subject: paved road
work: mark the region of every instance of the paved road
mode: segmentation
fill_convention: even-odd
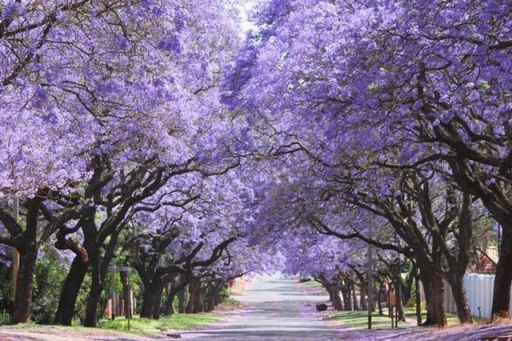
[[[236,297],[246,308],[241,314],[231,319],[224,324],[213,329],[196,332],[182,333],[181,338],[197,340],[225,340],[229,341],[270,340],[338,340],[343,338],[340,331],[335,329],[312,312],[312,307],[304,307],[308,303],[314,304],[327,301],[327,296],[309,295],[303,293],[296,280],[281,278],[277,276],[258,279],[242,296]]]

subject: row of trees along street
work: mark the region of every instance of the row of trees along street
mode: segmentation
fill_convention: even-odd
[[[383,292],[395,288],[400,315],[405,304],[419,305],[419,282],[424,286],[428,325],[445,326],[444,288],[451,287],[460,323],[471,323],[476,312],[469,310],[463,283],[464,274],[471,271],[495,272],[492,320],[508,319],[512,271],[512,96],[510,90],[512,78],[512,2],[505,0],[362,1],[270,0],[255,4],[252,30],[240,33],[244,15],[237,3],[229,0],[211,0],[191,3],[175,0],[87,0],[7,1],[0,4],[0,273],[0,300],[12,323],[35,322],[97,326],[111,290],[112,267],[133,268],[131,275],[114,276],[124,288],[135,287],[140,303],[137,313],[150,319],[173,313],[175,297],[182,312],[210,311],[218,304],[226,283],[245,274],[278,270],[289,274],[310,273],[323,285],[336,309],[366,309],[371,295],[380,311]]]

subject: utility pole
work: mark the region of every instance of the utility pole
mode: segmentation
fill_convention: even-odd
[[[499,255],[501,251],[501,225],[497,222],[494,220],[493,219],[493,223],[497,229],[497,239],[496,248]]]
[[[367,276],[368,288],[368,329],[372,329],[372,316],[373,300],[373,296],[372,269],[372,251],[373,253],[372,244],[368,242],[368,272]],[[369,226],[369,239],[371,240],[372,236],[372,232],[371,223]]]
[[[115,303],[116,299],[115,286],[115,278],[116,268],[115,263],[112,267],[111,274],[111,319],[114,320],[115,320],[115,307],[116,307]]]
[[[402,285],[401,268],[401,264],[400,253],[398,253],[397,256],[397,309],[397,320],[396,325],[398,329],[398,317],[405,319],[403,315],[403,307],[404,305],[402,301]],[[400,242],[398,242],[398,246],[400,247]]]
[[[20,257],[18,250],[14,247],[13,246],[12,255],[12,282],[13,302],[15,299],[16,295],[17,281],[18,273],[19,269]],[[15,197],[12,207],[14,219],[15,219],[16,223],[18,223],[19,219],[19,199]]]
[[[419,280],[420,276],[420,270],[416,263],[415,285],[416,291],[415,296],[416,314],[417,320],[417,324],[419,327],[422,323],[421,308],[421,303],[420,284]]]
[[[115,318],[115,303],[116,299],[115,280],[115,276],[116,272],[127,272],[129,277],[132,270],[132,268],[128,266],[117,266],[114,264],[107,269],[111,274],[111,303],[112,301],[111,308],[111,319],[114,320]],[[129,300],[130,311],[127,315],[128,330],[130,330],[130,320],[133,314],[132,307],[132,301],[130,295]],[[130,284],[128,279],[128,290],[131,292]],[[118,297],[122,297],[121,293]]]

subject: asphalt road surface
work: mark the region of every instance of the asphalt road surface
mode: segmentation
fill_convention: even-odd
[[[304,307],[308,303],[313,305],[327,300],[327,296],[309,295],[305,294],[295,279],[284,279],[277,275],[258,279],[243,295],[235,298],[241,302],[245,308],[243,312],[229,320],[222,325],[218,325],[210,329],[193,332],[182,333],[181,337],[185,339],[202,340],[235,340],[239,341],[260,340],[332,340],[347,339],[348,335],[328,323],[312,312],[312,307]]]

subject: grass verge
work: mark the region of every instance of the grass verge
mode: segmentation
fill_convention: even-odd
[[[29,330],[37,333],[38,330],[54,332],[58,332],[81,335],[108,334],[123,336],[129,336],[162,337],[166,331],[173,331],[190,330],[216,322],[222,318],[219,314],[211,313],[201,313],[197,314],[175,314],[170,317],[163,317],[157,320],[136,317],[130,320],[130,329],[128,329],[128,321],[123,317],[119,317],[112,321],[107,319],[101,320],[97,328],[90,328],[79,326],[74,326],[40,325],[33,323],[26,323],[1,327],[4,329],[20,329]]]
[[[365,311],[343,311],[341,312],[336,312],[329,315],[327,319],[332,321],[336,321],[348,327],[356,329],[368,329],[368,313]],[[376,329],[380,329],[391,328],[391,320],[386,314],[381,316],[376,313],[372,313],[372,328]],[[406,322],[399,321],[398,327],[411,327],[412,325]]]
[[[227,292],[229,296],[234,295],[242,295],[250,284],[251,280],[243,277],[241,278],[237,278],[232,285],[227,290]]]
[[[155,320],[143,318],[135,318],[130,321],[130,328],[129,332],[147,336],[157,336],[169,330],[190,330],[216,322],[222,318],[220,315],[212,313],[199,313],[197,314],[175,314],[170,317],[162,317],[158,320]],[[128,331],[128,322],[123,316],[114,320],[102,320],[99,327],[104,330],[117,330]]]
[[[314,280],[310,280],[312,281],[302,282],[301,284],[307,287],[321,287],[321,284],[318,282]]]
[[[447,327],[458,326],[460,325],[459,320],[456,314],[448,313],[446,314],[447,322]],[[416,313],[415,308],[405,308],[404,310],[404,314],[406,318],[408,318],[416,320]],[[484,324],[488,322],[488,320],[484,318],[480,318],[473,316],[473,322],[477,324]],[[422,317],[422,321],[426,320],[427,313],[424,309],[421,313]]]
[[[333,313],[328,316],[327,319],[332,321],[336,321],[348,327],[356,329],[368,329],[368,315],[366,311],[343,311]],[[372,328],[377,329],[384,329],[391,328],[391,320],[387,314],[387,309],[383,309],[384,316],[378,315],[375,311],[372,315]],[[457,314],[446,314],[447,320],[447,327],[460,326]],[[411,319],[416,320],[415,308],[405,308],[404,313],[406,319]],[[407,328],[416,326],[416,323],[412,323],[399,321],[398,326],[400,328]],[[473,317],[475,323],[485,323],[486,320]],[[425,321],[426,317],[426,311],[422,311],[422,321]]]

